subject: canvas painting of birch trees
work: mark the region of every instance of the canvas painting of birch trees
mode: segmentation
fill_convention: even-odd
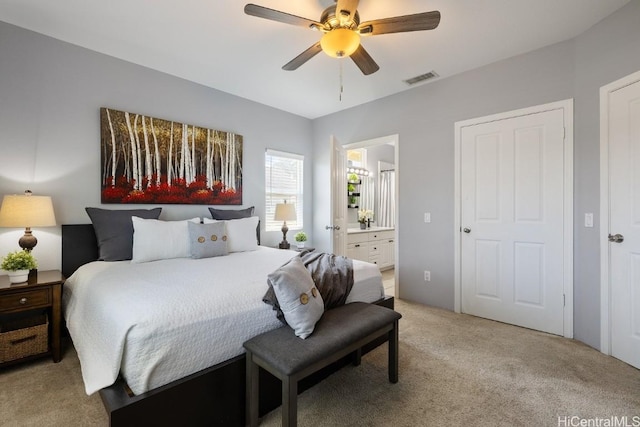
[[[103,203],[182,204],[242,205],[242,160],[243,150],[242,135],[199,127],[101,107],[101,138],[102,180],[101,199]]]

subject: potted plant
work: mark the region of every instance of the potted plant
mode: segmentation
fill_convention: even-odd
[[[305,232],[303,231],[301,231],[297,233],[296,234],[294,237],[297,244],[297,247],[300,249],[304,248],[304,245],[307,240],[307,236]]]
[[[8,272],[10,283],[19,283],[27,281],[29,272],[32,269],[37,268],[37,262],[31,253],[25,250],[18,250],[20,251],[11,252],[4,257],[0,266],[1,269]]]
[[[373,218],[373,211],[366,209],[362,209],[358,211],[358,222],[360,223],[360,227],[361,229],[365,229],[370,226],[370,222]]]

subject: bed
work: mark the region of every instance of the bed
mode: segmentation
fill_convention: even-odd
[[[78,352],[88,393],[99,391],[109,415],[111,425],[163,425],[179,423],[193,425],[242,425],[244,421],[244,356],[241,343],[252,336],[281,325],[270,308],[260,299],[266,288],[266,275],[298,253],[262,247],[256,250],[203,259],[173,259],[144,263],[95,261],[98,257],[97,240],[92,224],[63,225],[63,273],[69,278],[65,286],[64,306],[68,329]],[[379,272],[366,263],[354,262],[354,287],[348,301],[374,302],[393,308],[393,298],[384,298]],[[280,404],[279,382],[262,372],[263,387],[260,413],[266,413]],[[345,364],[343,360],[301,383],[302,391]],[[103,330],[104,324],[117,322],[116,332]],[[80,327],[84,322],[89,331],[84,338]],[[241,305],[235,307],[231,301],[240,299]],[[161,307],[160,313],[149,309]],[[165,313],[180,314],[170,318]],[[248,286],[236,286],[241,282]]]

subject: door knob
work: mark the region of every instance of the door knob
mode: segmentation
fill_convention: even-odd
[[[462,230],[466,233],[470,233],[471,231],[471,229],[469,228],[465,228]]]
[[[624,236],[620,234],[617,234],[613,235],[609,234],[608,237],[609,242],[620,243],[624,241]]]
[[[327,230],[338,230],[336,231],[340,230],[340,226],[332,226],[326,225],[325,228]]]

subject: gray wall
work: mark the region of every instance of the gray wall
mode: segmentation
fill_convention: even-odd
[[[314,157],[314,227],[318,246],[330,247],[329,236],[323,230],[325,223],[330,223],[326,185],[329,181],[329,139],[332,134],[343,144],[399,133],[399,188],[400,210],[398,215],[399,251],[396,267],[399,271],[400,298],[453,310],[454,302],[454,230],[454,122],[570,98],[575,98],[575,239],[574,330],[576,338],[596,348],[600,346],[599,308],[600,302],[598,228],[586,229],[582,226],[585,211],[599,213],[599,127],[599,86],[640,69],[640,2],[631,2],[626,6],[576,38],[445,79],[433,82],[393,96],[318,119],[313,121]],[[424,212],[432,212],[432,223],[425,224],[422,217]],[[424,282],[422,271],[431,270],[431,282]]]
[[[85,206],[100,206],[100,146],[99,108],[103,106],[237,133],[244,137],[243,179],[244,183],[243,206],[255,205],[260,217],[264,212],[264,152],[266,147],[305,155],[305,194],[312,194],[311,165],[312,146],[310,120],[82,48],[4,23],[0,23],[0,195],[20,193],[29,188],[37,194],[52,195],[58,223],[89,223],[84,210]],[[35,230],[39,243],[34,252],[40,263],[40,268],[60,268],[60,232],[59,227]],[[176,219],[208,215],[207,206],[164,205],[162,219]],[[0,229],[0,254],[16,249],[21,230]],[[264,244],[275,245],[281,238],[281,233],[263,233]],[[307,196],[304,222],[311,226],[311,197]],[[126,208],[122,205],[104,205],[112,209]]]

